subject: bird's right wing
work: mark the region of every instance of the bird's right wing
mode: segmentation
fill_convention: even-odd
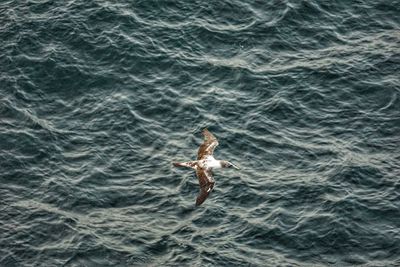
[[[199,182],[200,187],[200,191],[198,196],[196,200],[196,206],[198,206],[202,204],[206,199],[213,188],[215,183],[212,174],[211,170],[208,170],[199,168],[196,172]]]
[[[215,136],[206,129],[204,129],[202,133],[204,137],[204,141],[200,146],[198,151],[198,155],[197,159],[199,160],[204,158],[205,157],[213,154],[214,150],[218,145],[218,141]]]

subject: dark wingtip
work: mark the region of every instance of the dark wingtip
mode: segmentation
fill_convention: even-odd
[[[212,133],[207,129],[209,128],[204,128],[202,131],[202,135],[204,136],[205,140],[208,140],[208,138],[211,134],[212,137]]]
[[[204,201],[200,201],[196,200],[195,206],[197,207],[201,205]]]
[[[196,205],[196,207],[201,205],[204,201],[206,199],[201,199],[200,196],[200,194],[196,199],[195,207]]]
[[[201,194],[197,197],[196,202],[196,206],[199,206],[207,199],[208,195],[208,194],[205,195]]]

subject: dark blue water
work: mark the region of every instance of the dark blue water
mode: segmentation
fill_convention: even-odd
[[[297,1],[287,0],[259,1],[43,1],[9,1],[0,2],[0,266],[400,266],[400,6],[398,1],[385,0],[329,1]],[[215,172],[216,189],[200,208],[194,205],[199,188],[194,171],[173,168],[171,162],[195,159],[198,146],[202,141],[201,130],[206,127],[215,134],[220,144],[214,153],[216,158],[229,160],[239,165],[241,170],[222,170]]]

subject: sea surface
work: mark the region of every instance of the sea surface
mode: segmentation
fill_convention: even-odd
[[[64,1],[30,0],[25,1],[3,0],[0,4],[0,266],[280,266],[400,266],[400,3],[393,0],[296,0],[222,0],[218,1],[126,0],[68,0]],[[240,166],[241,170],[227,169],[214,171],[216,186],[208,199],[199,207],[194,206],[199,187],[194,170],[173,167],[171,162],[194,160],[202,140],[201,130],[208,128],[220,141],[214,154],[217,159],[229,160]]]

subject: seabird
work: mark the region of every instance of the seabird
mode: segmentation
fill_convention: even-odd
[[[179,163],[180,162],[175,162],[172,164],[176,167],[186,167],[194,169],[198,178],[200,187],[200,191],[198,196],[196,200],[196,206],[201,205],[206,199],[211,191],[213,190],[215,182],[212,171],[215,169],[231,167],[239,169],[236,165],[228,161],[220,160],[216,160],[213,155],[214,149],[219,145],[218,141],[215,136],[206,129],[202,131],[204,138],[204,142],[200,145],[197,156],[197,160]]]

